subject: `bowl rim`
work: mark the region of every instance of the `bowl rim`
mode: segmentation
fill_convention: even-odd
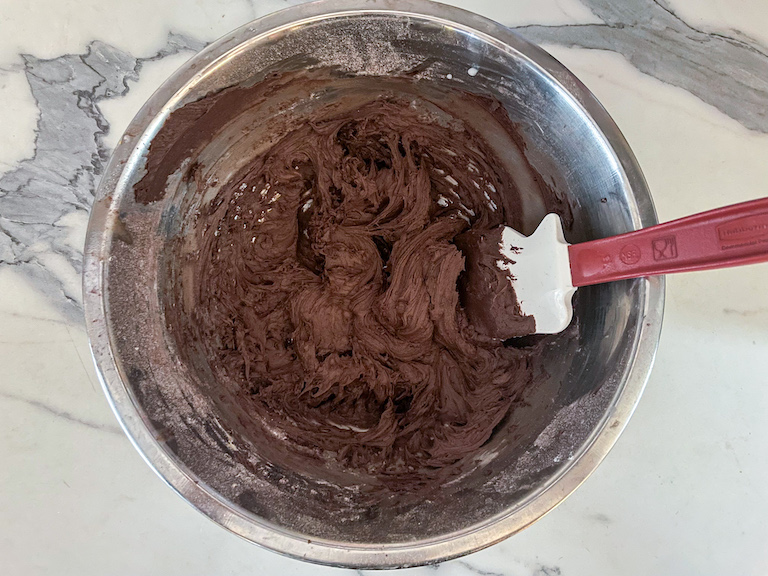
[[[114,190],[127,186],[125,177],[135,166],[135,150],[147,146],[187,90],[220,60],[227,57],[242,44],[255,42],[278,29],[322,19],[379,14],[429,19],[462,29],[484,39],[508,46],[552,78],[579,103],[601,132],[619,161],[637,206],[629,206],[634,227],[639,228],[658,223],[650,192],[637,162],[620,130],[591,92],[555,58],[504,26],[482,16],[455,7],[424,0],[323,0],[295,5],[248,23],[221,38],[183,64],[150,98],[130,124],[107,165],[97,191],[86,234],[83,269],[83,295],[86,329],[99,380],[111,407],[122,428],[138,452],[159,477],[191,505],[228,530],[249,541],[294,558],[337,567],[372,568],[395,568],[435,563],[474,552],[498,542],[527,527],[557,506],[594,471],[615,443],[635,409],[649,377],[660,336],[664,304],[664,277],[640,280],[644,307],[633,353],[620,384],[604,416],[568,466],[563,466],[544,488],[511,511],[496,515],[461,531],[418,541],[388,544],[359,544],[313,539],[264,521],[232,504],[206,486],[159,443],[150,425],[138,410],[116,362],[110,340],[104,288],[104,262],[109,255],[108,230]]]

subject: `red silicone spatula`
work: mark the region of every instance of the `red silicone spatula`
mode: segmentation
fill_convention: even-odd
[[[525,237],[510,227],[502,227],[498,249],[497,267],[507,273],[510,290],[514,290],[521,315],[533,317],[535,325],[534,333],[546,334],[557,333],[565,329],[572,319],[572,297],[578,287],[631,278],[680,272],[721,268],[768,261],[768,197],[709,211],[621,235],[570,245],[565,241],[559,215],[548,213],[532,235]],[[523,335],[516,332],[520,328],[495,325],[490,329],[477,328],[488,336],[502,339]],[[470,267],[465,274],[478,273]]]

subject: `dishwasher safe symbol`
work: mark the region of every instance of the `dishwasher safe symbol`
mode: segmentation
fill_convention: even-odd
[[[676,236],[667,236],[669,237],[664,237],[653,240],[652,244],[653,250],[653,257],[656,261],[672,259],[676,258],[678,254],[677,251],[676,240]]]

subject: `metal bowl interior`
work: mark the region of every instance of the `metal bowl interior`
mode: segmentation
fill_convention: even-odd
[[[567,199],[575,218],[567,239],[572,243],[619,233],[656,223],[650,196],[636,162],[615,124],[586,88],[555,59],[498,24],[459,9],[422,1],[401,0],[327,1],[292,7],[252,23],[223,38],[184,65],[145,105],[120,141],[101,183],[88,228],[84,277],[85,310],[92,349],[104,389],[119,420],[141,454],[160,476],[189,502],[224,527],[249,540],[294,557],[337,566],[394,567],[431,563],[478,550],[523,529],[558,504],[593,471],[615,442],[638,401],[650,371],[660,331],[663,302],[663,279],[633,280],[580,289],[575,304],[576,325],[549,343],[540,361],[550,378],[527,398],[527,406],[515,410],[476,457],[476,470],[448,484],[431,498],[405,504],[368,505],[356,498],[355,491],[274,466],[239,440],[235,422],[218,408],[217,399],[200,384],[201,374],[178,358],[163,318],[164,242],[181,229],[180,207],[193,191],[169,177],[163,198],[147,203],[135,202],[134,185],[143,175],[152,140],[172,110],[228,87],[257,83],[272,73],[310,65],[332,66],[352,77],[400,76],[417,70],[430,85],[495,96],[501,102],[525,140],[525,161],[551,178],[549,184]],[[529,197],[523,205],[522,230],[529,234],[544,214],[540,201]],[[224,154],[235,144],[219,135],[204,154]],[[512,165],[520,160],[510,153],[504,157]]]

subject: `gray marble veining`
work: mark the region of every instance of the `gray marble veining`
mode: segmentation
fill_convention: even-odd
[[[499,572],[484,570],[478,568],[473,566],[467,562],[463,560],[457,560],[456,563],[464,568],[471,574],[475,574],[479,576],[505,576]]]
[[[198,51],[204,43],[171,33],[166,46],[151,58],[137,58],[104,42],[92,42],[84,54],[68,54],[49,60],[23,55],[24,69],[39,112],[33,157],[23,161],[0,177],[0,265],[14,266],[71,321],[80,322],[81,302],[79,283],[72,280],[81,272],[82,260],[81,248],[71,243],[71,214],[88,211],[101,173],[110,152],[103,140],[110,127],[99,107],[100,101],[124,96],[130,90],[128,82],[139,78],[143,63],[183,51]],[[652,0],[583,0],[603,24],[517,27],[518,32],[534,42],[613,51],[624,55],[638,70],[686,90],[751,129],[768,133],[768,50],[756,42],[736,34],[729,36],[697,30],[680,19],[665,3]]]
[[[0,391],[0,398],[23,403],[36,409],[77,425],[83,426],[89,429],[100,431],[122,436],[122,430],[118,427],[114,425],[105,425],[85,419],[77,415],[44,402],[8,392]]]
[[[637,69],[664,82],[684,89],[736,120],[749,129],[768,133],[768,48],[749,38],[733,33],[726,35],[698,30],[684,22],[663,2],[652,0],[582,0],[604,24],[556,26],[529,26],[517,28],[518,32],[531,41],[592,49],[608,50],[620,53]]]
[[[99,101],[128,94],[130,80],[137,80],[144,63],[184,51],[194,52],[202,48],[204,44],[172,33],[165,47],[151,58],[136,58],[103,42],[92,42],[84,54],[69,54],[45,61],[30,55],[23,55],[24,69],[40,115],[37,124],[34,155],[0,177],[0,265],[17,266],[27,278],[71,320],[80,319],[81,301],[79,290],[72,291],[68,276],[81,274],[82,250],[68,241],[71,234],[66,218],[73,212],[89,210],[98,181],[110,153],[103,140],[110,126],[99,108]],[[65,260],[50,259],[51,254],[61,256]]]

